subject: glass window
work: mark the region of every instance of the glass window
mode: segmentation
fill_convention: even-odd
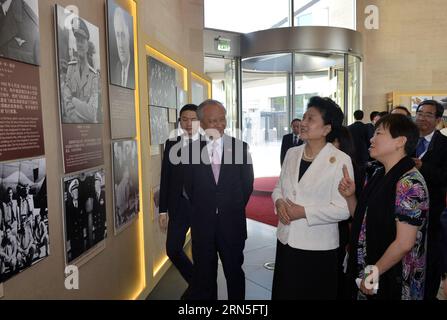
[[[330,97],[343,108],[342,96],[340,94],[343,90],[343,81],[340,81],[340,71],[343,72],[344,59],[343,55],[315,53],[299,54],[295,54],[295,104],[294,117],[302,119],[303,115],[306,111],[309,99],[314,96]]]
[[[205,28],[209,28],[246,33],[273,28],[286,27],[290,26],[289,21],[289,0],[276,0],[274,1],[268,0],[204,0],[205,22]]]
[[[242,139],[250,145],[253,161],[255,178],[279,176],[280,171],[280,153],[282,137],[290,132],[289,106],[290,102],[290,74],[292,58],[291,54],[275,54],[246,59],[242,63],[242,91],[242,115],[243,135]]]
[[[356,11],[355,0],[294,0],[294,17],[296,26],[325,26],[349,28],[355,30],[356,28]]]

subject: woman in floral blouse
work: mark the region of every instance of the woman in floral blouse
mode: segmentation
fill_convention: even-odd
[[[377,122],[374,136],[371,140],[370,155],[384,165],[378,169],[368,183],[357,201],[355,194],[355,184],[346,172],[339,186],[339,191],[346,199],[353,217],[349,272],[353,283],[356,282],[359,289],[356,293],[356,299],[376,299],[419,300],[424,298],[425,262],[425,249],[429,202],[427,188],[424,179],[409,156],[415,151],[419,136],[417,126],[405,116],[396,114],[384,117]]]

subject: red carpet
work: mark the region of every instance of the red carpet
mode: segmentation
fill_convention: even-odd
[[[246,209],[246,214],[247,218],[267,224],[271,225],[276,227],[278,223],[278,219],[274,212],[274,206],[273,202],[271,198],[271,194],[279,178],[277,177],[269,177],[265,178],[259,178],[255,179],[254,185],[254,189],[253,194],[250,199]]]

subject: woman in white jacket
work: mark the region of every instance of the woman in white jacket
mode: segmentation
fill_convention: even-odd
[[[343,166],[347,166],[349,174],[353,176],[352,162],[350,157],[332,145],[337,132],[341,128],[344,116],[338,105],[329,98],[314,97],[309,100],[308,108],[301,123],[300,138],[306,141],[305,145],[289,149],[284,160],[279,181],[272,196],[280,222],[277,231],[278,239],[272,293],[273,300],[303,299],[335,299],[337,294],[337,249],[339,245],[338,222],[348,219],[350,215],[346,201],[338,191],[338,185],[343,176]]]

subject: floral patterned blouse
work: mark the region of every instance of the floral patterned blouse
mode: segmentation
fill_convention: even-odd
[[[402,300],[422,300],[424,296],[425,268],[426,254],[426,231],[428,220],[429,203],[427,186],[420,172],[416,170],[412,170],[403,175],[397,184],[395,205],[396,207],[396,221],[409,224],[418,227],[418,231],[416,241],[413,248],[402,260]],[[364,270],[367,266],[366,261],[367,252],[366,243],[366,212],[362,225],[358,242],[357,257],[357,264],[360,271],[359,278],[364,278]],[[359,291],[358,295],[358,299],[366,299],[365,295]]]

